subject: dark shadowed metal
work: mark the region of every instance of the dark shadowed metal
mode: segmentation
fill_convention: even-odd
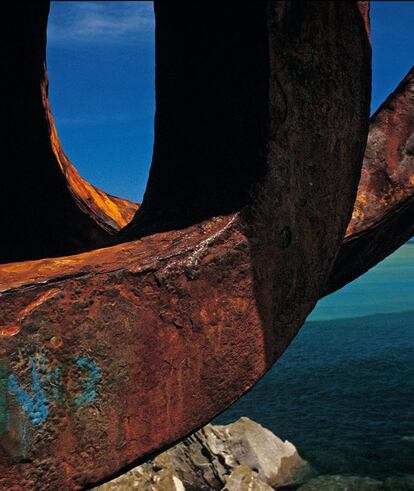
[[[214,4],[210,2],[188,5],[160,2],[156,9],[157,114],[153,165],[143,205],[125,234],[133,241],[79,255],[0,265],[0,489],[79,489],[105,479],[176,442],[212,419],[250,389],[287,347],[320,296],[344,236],[354,202],[367,135],[370,95],[370,46],[366,28],[367,12],[352,2],[267,2]],[[36,41],[28,52],[28,71],[20,67],[22,91],[26,80],[37,99],[29,115],[31,128],[45,123],[44,103],[39,98],[42,85],[33,82],[32,69],[42,73],[47,8],[27,7],[33,16],[21,24],[14,19],[14,27],[25,42]],[[23,155],[39,162],[38,147],[28,147]],[[15,122],[25,117],[17,101],[13,115]],[[16,53],[10,45],[6,53],[11,64]]]

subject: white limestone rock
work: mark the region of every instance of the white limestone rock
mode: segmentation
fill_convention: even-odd
[[[234,423],[222,426],[208,425],[173,448],[168,451],[178,474],[184,482],[189,482],[196,485],[204,485],[214,489],[221,489],[226,483],[231,473],[239,466],[246,466],[256,473],[261,480],[274,488],[301,483],[311,474],[311,469],[308,463],[301,458],[293,444],[287,441],[282,441],[270,431],[259,424],[247,418],[243,417]]]
[[[261,480],[256,473],[246,466],[239,466],[232,472],[227,480],[225,487],[224,486],[223,491],[273,491],[273,488]]]

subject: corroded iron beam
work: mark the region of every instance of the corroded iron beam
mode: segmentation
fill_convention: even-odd
[[[218,11],[212,3],[159,3],[156,10],[157,109],[154,156],[150,179],[141,210],[125,233],[142,239],[74,256],[6,264],[0,267],[0,490],[79,489],[102,480],[168,446],[208,422],[253,386],[286,348],[317,301],[339,248],[352,211],[368,129],[370,89],[370,46],[366,28],[366,5],[361,12],[355,2],[269,2],[223,3]]]
[[[4,68],[1,79],[2,89],[2,115],[5,123],[2,132],[2,177],[0,181],[0,227],[3,237],[0,247],[0,263],[70,254],[102,246],[108,239],[131,219],[137,207],[134,203],[111,196],[91,185],[81,178],[62,150],[51,114],[48,96],[48,81],[45,63],[46,49],[46,30],[49,2],[38,1],[23,4],[18,2],[11,4],[8,9],[7,20],[2,27],[2,57]]]
[[[325,289],[325,295],[335,291],[356,278],[393,252],[414,234],[414,66],[396,89],[378,109],[371,119],[369,134],[355,206],[343,243]]]

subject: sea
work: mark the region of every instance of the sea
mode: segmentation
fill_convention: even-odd
[[[355,281],[328,297],[321,299],[290,346],[273,367],[254,388],[214,421],[215,424],[227,424],[244,415],[272,430],[276,435],[293,443],[301,455],[321,474],[357,475],[383,479],[388,477],[414,474],[414,242],[409,242]]]

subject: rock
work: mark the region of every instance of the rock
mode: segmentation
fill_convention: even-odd
[[[147,491],[186,491],[182,482],[176,474],[168,455],[163,454],[152,462],[144,464],[135,468],[123,475],[94,489],[97,491],[128,491],[132,490]]]
[[[298,488],[298,491],[382,491],[385,489],[383,486],[381,481],[375,480],[367,477],[351,476],[330,475],[328,476],[320,476],[312,479],[304,485]]]
[[[208,425],[167,452],[171,457],[178,475],[184,481],[198,485],[206,485],[219,490],[226,483],[230,476],[239,466],[248,467],[257,474],[259,479],[271,486],[276,488],[282,486],[297,484],[304,481],[312,473],[310,465],[300,457],[294,445],[287,441],[283,442],[270,431],[259,424],[247,418],[243,417],[234,423],[222,426]],[[233,481],[240,475],[236,474]]]
[[[272,491],[273,488],[261,480],[256,472],[252,471],[249,467],[245,466],[239,466],[232,472],[227,481],[223,491]]]
[[[309,464],[300,457],[295,447],[288,441],[284,442],[267,429],[246,417],[242,417],[234,423],[227,425],[215,425],[209,424],[177,445],[158,456],[153,460],[138,467],[111,482],[97,488],[99,491],[137,489],[144,491],[180,491],[185,489],[189,491],[215,490],[236,491],[267,491],[284,486],[298,485],[311,477],[313,472]]]

